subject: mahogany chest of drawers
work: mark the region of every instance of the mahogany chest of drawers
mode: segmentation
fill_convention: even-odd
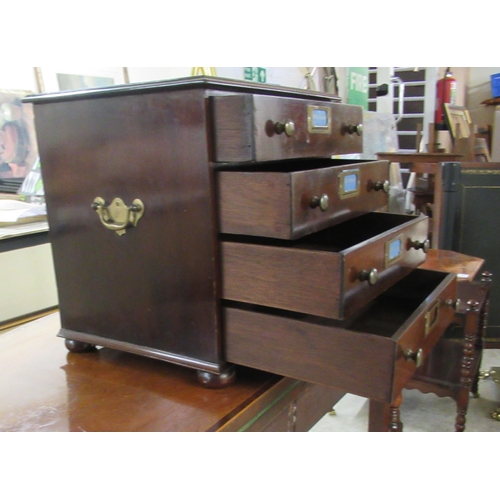
[[[198,369],[200,381],[207,386],[231,382],[234,363],[390,402],[402,388],[452,319],[455,294],[455,276],[416,269],[426,259],[428,218],[387,213],[389,183],[388,162],[331,159],[335,156],[362,151],[362,109],[339,103],[337,98],[324,93],[204,77],[31,96],[42,164],[61,315],[61,333],[71,351],[102,345]]]

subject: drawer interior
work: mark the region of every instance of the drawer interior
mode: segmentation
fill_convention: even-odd
[[[342,323],[343,327],[353,331],[375,334],[380,336],[391,337],[396,333],[401,326],[440,284],[444,281],[448,274],[434,271],[415,269],[375,299],[360,312]]]
[[[297,248],[335,252],[340,252],[357,245],[408,222],[414,221],[419,216],[376,212],[372,212],[357,217],[310,235],[291,241],[272,238],[254,237],[246,237],[235,235],[225,235],[221,237],[225,241],[236,241],[247,242],[256,244],[290,248]]]
[[[351,168],[356,165],[370,163],[370,160],[348,159],[313,158],[307,159],[292,159],[288,160],[260,162],[256,164],[247,164],[241,165],[240,163],[232,165],[228,164],[217,168],[217,171],[250,172],[251,173],[266,172],[287,173],[291,173],[303,171],[307,171],[330,167],[342,167]]]
[[[228,361],[235,363],[329,386],[373,399],[392,401],[395,387],[398,391],[415,369],[415,364],[407,361],[402,354],[402,348],[420,346],[428,353],[439,334],[431,335],[424,340],[423,317],[429,306],[452,283],[450,274],[416,269],[395,287],[365,307],[353,318],[341,321],[263,307],[223,301],[225,349]],[[401,344],[400,332],[405,334],[406,340]]]

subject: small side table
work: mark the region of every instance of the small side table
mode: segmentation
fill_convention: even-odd
[[[487,272],[483,273],[480,280],[473,281],[484,263],[483,259],[465,255],[450,251],[431,249],[425,262],[421,267],[423,268],[456,273],[458,278],[458,301],[454,324],[450,327],[448,331],[459,330],[462,338],[447,338],[446,333],[438,342],[432,351],[407,385],[406,389],[417,389],[425,393],[433,393],[441,397],[450,396],[457,402],[457,412],[455,424],[455,430],[460,432],[465,430],[466,415],[471,391],[477,398],[483,345],[483,338],[488,312],[490,284],[493,276]]]

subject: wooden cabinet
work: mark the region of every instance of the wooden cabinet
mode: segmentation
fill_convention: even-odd
[[[425,258],[428,219],[384,213],[388,200],[388,161],[362,162],[331,160],[332,156],[361,151],[361,108],[340,104],[336,97],[317,92],[201,77],[29,97],[34,106],[60,300],[61,332],[70,350],[83,350],[90,345],[106,346],[198,369],[201,383],[210,386],[229,384],[234,376],[234,363],[391,402],[450,321],[456,283],[452,275],[414,270]]]

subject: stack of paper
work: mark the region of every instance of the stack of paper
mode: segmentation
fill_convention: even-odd
[[[35,204],[14,200],[4,200],[0,199],[0,226],[6,226],[29,223],[46,220],[46,208],[45,204]]]

